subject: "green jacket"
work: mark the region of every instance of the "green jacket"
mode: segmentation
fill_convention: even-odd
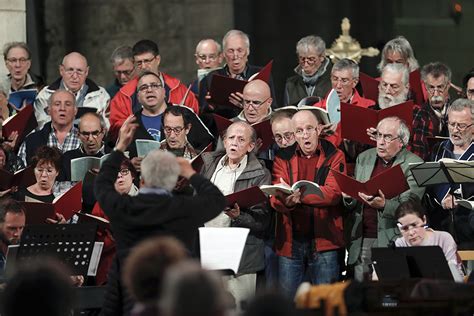
[[[417,185],[409,169],[409,163],[422,162],[424,161],[414,154],[403,148],[397,155],[393,164],[394,165],[400,164],[405,175],[410,189],[395,197],[386,201],[384,209],[378,211],[377,234],[377,240],[373,247],[387,247],[390,242],[395,240],[399,235],[399,231],[396,225],[395,211],[401,202],[405,201],[411,195],[416,195],[421,199],[424,193],[425,189]],[[344,228],[348,246],[348,264],[355,264],[360,255],[362,245],[363,209],[363,204],[354,199],[344,200],[345,207],[351,212],[346,216]],[[362,182],[369,180],[375,165],[377,155],[376,148],[372,148],[365,151],[358,156],[355,169],[355,179]]]

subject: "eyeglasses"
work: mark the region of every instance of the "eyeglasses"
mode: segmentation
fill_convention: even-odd
[[[143,65],[148,65],[150,64],[155,60],[156,56],[153,56],[153,58],[140,60],[135,61],[135,65],[139,67],[141,67]]]
[[[442,93],[445,91],[448,86],[449,85],[432,86],[434,85],[426,85],[427,90],[430,94],[434,94],[435,92]]]
[[[95,139],[99,137],[99,135],[104,131],[102,130],[96,130],[94,131],[88,132],[82,131],[84,132],[79,132],[79,135],[84,137],[85,138],[89,138],[91,136]]]
[[[310,65],[314,64],[319,60],[320,56],[303,57],[299,56],[298,59],[298,60],[300,64],[304,64],[306,63]]]
[[[115,75],[117,76],[126,75],[124,76],[129,76],[133,73],[134,69],[130,69],[132,70],[124,70],[122,71],[118,70],[114,71]]]
[[[175,128],[166,126],[163,128],[165,133],[167,134],[171,134],[173,132],[177,135],[178,135],[186,128],[182,127],[173,127]]]
[[[390,143],[395,140],[398,139],[400,139],[399,136],[394,136],[390,134],[384,134],[377,132],[376,135],[375,134],[377,140],[383,139],[385,143]]]
[[[232,57],[237,56],[237,58],[243,58],[243,57],[247,52],[247,50],[239,48],[240,49],[229,49],[225,51],[225,55],[229,57]]]
[[[131,171],[127,168],[122,168],[124,169],[120,169],[119,172],[120,175],[125,176],[129,174],[130,172]]]
[[[243,101],[243,105],[246,107],[252,106],[254,109],[258,109],[261,105],[267,102],[270,98],[271,97],[269,97],[262,101],[254,100],[248,100],[244,99]]]
[[[73,76],[75,73],[78,76],[84,76],[86,72],[86,71],[82,69],[68,68],[64,68],[64,71],[68,76]],[[64,67],[64,65],[62,66]]]
[[[195,55],[200,61],[205,62],[208,60],[210,61],[214,61],[217,60],[218,56],[219,55],[212,54],[208,55],[202,54],[197,54]]]
[[[466,95],[469,96],[474,96],[474,89],[469,89],[466,91]]]
[[[310,126],[303,129],[300,128],[295,130],[295,135],[299,137],[303,136],[304,134],[305,133],[309,135],[310,135],[316,131],[316,127],[314,127]]]
[[[47,176],[50,176],[54,174],[56,170],[54,169],[48,169],[38,168],[34,168],[34,171],[41,175],[43,175],[45,172]]]
[[[383,91],[387,91],[388,90],[394,92],[398,92],[400,90],[401,86],[397,84],[390,84],[384,81],[382,81],[379,85],[379,89]]]
[[[397,223],[397,226],[401,233],[407,233],[414,229],[421,228],[425,226],[425,224],[420,224],[414,223],[406,225],[402,225],[401,223]]]
[[[331,82],[336,85],[340,82],[342,86],[346,86],[350,84],[353,80],[354,79],[346,78],[341,78],[334,76],[331,77]]]
[[[280,134],[275,134],[274,136],[274,140],[277,142],[281,142],[284,138],[287,141],[291,141],[294,137],[294,133],[292,132],[287,132],[282,135]]]
[[[453,129],[457,129],[456,128],[461,131],[463,131],[472,126],[473,124],[460,123],[452,122],[448,122],[448,126]]]
[[[144,92],[148,91],[148,89],[152,89],[150,90],[155,91],[163,87],[161,84],[157,83],[153,83],[149,84],[144,84],[138,87],[138,91],[143,93]]]
[[[13,64],[15,64],[19,62],[22,65],[26,63],[26,62],[30,60],[27,58],[23,58],[24,57],[20,58],[8,58],[6,59],[8,63]]]

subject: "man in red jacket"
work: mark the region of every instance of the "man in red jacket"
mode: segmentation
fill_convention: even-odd
[[[297,288],[304,279],[305,270],[309,270],[312,284],[328,283],[337,280],[339,272],[338,251],[344,246],[343,235],[341,197],[341,191],[335,180],[332,169],[345,173],[345,162],[343,153],[328,141],[318,138],[321,127],[316,117],[311,111],[304,110],[296,113],[292,119],[297,145],[295,152],[291,157],[275,157],[273,172],[273,183],[286,183],[290,186],[298,180],[308,180],[318,184],[322,192],[322,197],[314,194],[306,194],[298,189],[291,196],[280,192],[270,199],[272,206],[277,212],[275,249],[279,258],[279,271],[280,285],[287,295],[294,296]]]
[[[133,47],[134,63],[139,73],[146,70],[154,72],[160,75],[165,84],[165,90],[167,103],[174,104],[182,104],[192,109],[198,115],[199,109],[198,102],[194,94],[187,89],[178,79],[159,71],[161,59],[158,46],[156,43],[150,40],[139,40]],[[135,78],[122,87],[112,100],[110,106],[110,134],[113,139],[117,137],[119,129],[127,117],[141,109],[140,105],[137,98],[137,86],[138,78]]]

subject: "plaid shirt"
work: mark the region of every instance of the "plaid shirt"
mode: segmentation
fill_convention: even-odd
[[[63,154],[67,151],[77,149],[81,144],[80,140],[78,136],[78,130],[74,125],[71,130],[67,135],[63,143],[60,144],[57,137],[53,126],[51,126],[51,131],[48,137],[48,141],[45,145],[52,147],[57,147]],[[26,142],[23,142],[19,149],[18,155],[20,159],[21,159],[25,166],[27,166],[26,155]]]
[[[415,105],[413,111],[412,135],[413,134],[412,140],[408,147],[409,150],[417,155],[425,161],[430,158],[431,150],[428,142],[427,137],[442,136],[447,136],[447,129],[446,125],[447,119],[445,115],[440,123],[440,120],[431,107],[429,103],[425,103],[423,106]]]

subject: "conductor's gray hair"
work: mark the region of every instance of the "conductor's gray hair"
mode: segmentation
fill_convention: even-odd
[[[161,188],[170,191],[175,187],[180,171],[180,167],[175,157],[172,153],[159,150],[154,150],[147,155],[143,160],[141,164],[141,176],[146,187]]]

